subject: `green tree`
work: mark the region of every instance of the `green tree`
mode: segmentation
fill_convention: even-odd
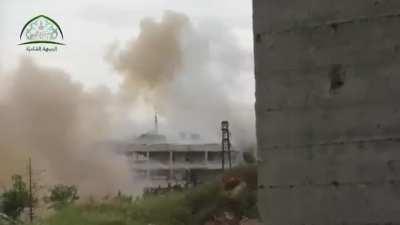
[[[51,203],[51,208],[60,209],[70,204],[79,199],[77,187],[73,185],[71,186],[59,184],[50,189],[50,196],[45,200]]]
[[[24,208],[29,206],[29,194],[26,183],[23,181],[22,176],[18,175],[14,175],[13,177],[12,175],[12,188],[4,192],[1,197],[2,201],[2,209],[3,213],[10,217],[14,219],[17,219],[20,215]]]

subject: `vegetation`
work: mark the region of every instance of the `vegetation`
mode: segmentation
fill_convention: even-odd
[[[17,219],[20,215],[24,209],[25,207],[29,206],[30,201],[29,197],[29,193],[26,184],[20,175],[14,175],[12,178],[12,188],[8,190],[5,191],[1,196],[1,212],[5,214],[9,217],[13,219]]]
[[[113,198],[100,201],[92,200],[78,203],[74,202],[78,199],[78,191],[75,186],[57,185],[50,189],[50,193],[46,200],[55,211],[49,216],[35,221],[36,225],[150,225],[202,225],[228,214],[239,220],[244,217],[253,218],[258,218],[256,203],[257,176],[254,165],[230,170],[213,183],[201,185],[193,189],[170,192],[159,195],[150,195],[134,200],[129,196],[119,193]],[[20,176],[13,176],[13,187],[2,195],[3,212],[13,219],[17,218],[29,201],[29,195],[25,184]]]
[[[56,209],[60,209],[65,207],[71,204],[75,201],[79,199],[77,187],[73,185],[72,186],[64,185],[60,184],[55,186],[50,189],[50,196],[46,198],[45,197],[45,201],[50,203],[50,207]]]
[[[254,167],[244,167],[246,168],[235,169],[225,174],[228,178],[232,176],[238,177],[246,183],[246,188],[236,194],[235,188],[227,191],[222,181],[215,182],[210,184],[202,185],[188,191],[172,192],[166,194],[149,196],[132,201],[132,199],[125,196],[119,195],[111,200],[99,202],[93,201],[76,205],[70,205],[63,208],[48,218],[37,222],[38,225],[128,225],[202,225],[211,218],[215,217],[227,212],[238,217],[258,218],[256,206],[256,176]]]

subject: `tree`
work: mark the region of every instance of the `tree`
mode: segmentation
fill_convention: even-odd
[[[23,181],[22,176],[18,175],[13,175],[12,178],[12,187],[10,190],[6,190],[2,195],[1,197],[2,201],[2,209],[3,213],[10,217],[14,219],[17,219],[20,215],[24,208],[29,206],[30,201],[29,194],[26,183]]]
[[[71,186],[59,184],[50,189],[50,196],[45,200],[51,203],[51,208],[60,209],[70,204],[79,199],[77,187],[73,185]]]
[[[244,152],[243,154],[243,158],[244,162],[248,164],[252,164],[256,163],[256,158],[253,152]]]

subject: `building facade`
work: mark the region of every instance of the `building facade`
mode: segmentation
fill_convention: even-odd
[[[400,0],[253,0],[254,16],[254,34],[257,136],[260,161],[259,166],[259,208],[265,225],[294,225],[308,224],[333,225],[400,224],[400,104],[397,99],[400,94]]]
[[[222,163],[221,144],[132,144],[128,146],[126,153],[129,159],[135,177],[141,180],[147,181],[149,187],[165,187],[173,185],[190,186],[206,182],[221,173]],[[237,166],[241,160],[241,154],[233,148],[231,154],[231,160],[232,166]],[[225,168],[229,168],[229,154],[225,152]]]

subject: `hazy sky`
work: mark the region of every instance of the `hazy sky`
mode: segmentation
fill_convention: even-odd
[[[200,27],[199,31],[209,28],[207,32],[211,42],[218,39],[221,34],[230,33],[234,36],[234,47],[241,49],[243,61],[250,62],[242,71],[237,71],[235,86],[236,91],[231,92],[232,97],[242,104],[241,110],[253,112],[254,104],[254,82],[253,69],[252,9],[251,0],[142,0],[73,0],[65,1],[43,0],[0,0],[0,76],[6,72],[12,71],[17,65],[21,56],[31,56],[37,64],[63,69],[74,80],[81,82],[88,89],[104,85],[110,88],[114,91],[118,91],[121,82],[121,78],[105,58],[108,49],[116,43],[123,44],[137,36],[140,30],[140,22],[143,18],[150,17],[159,20],[165,10],[172,10],[187,15],[194,27]],[[33,17],[41,14],[47,15],[57,21],[64,33],[64,40],[67,45],[59,48],[58,52],[50,53],[27,52],[23,46],[18,46],[19,41],[19,34],[24,24]],[[230,44],[221,47],[230,48]],[[221,69],[216,66],[216,70]]]

